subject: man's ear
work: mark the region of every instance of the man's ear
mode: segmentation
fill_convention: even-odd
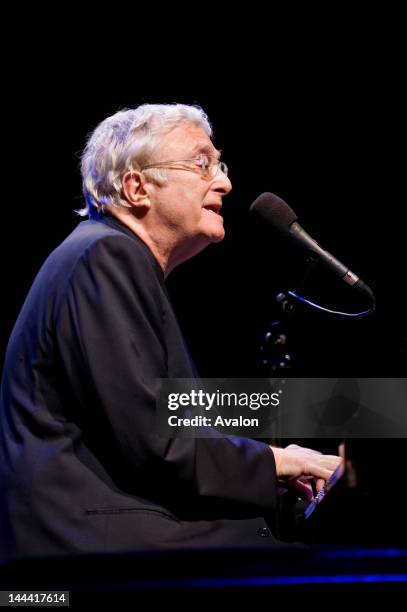
[[[151,205],[149,193],[145,186],[147,182],[142,172],[136,171],[127,171],[122,179],[122,189],[124,198],[134,207],[140,210],[150,208]]]

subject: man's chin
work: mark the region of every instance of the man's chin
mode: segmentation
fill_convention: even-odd
[[[224,239],[225,235],[225,231],[223,230],[222,232],[218,232],[215,234],[213,236],[211,240],[212,243],[216,243],[220,242]]]
[[[212,243],[216,243],[220,242],[224,239],[225,235],[225,231],[222,224],[215,224],[217,225],[212,224],[201,227],[196,234],[194,239],[195,245],[199,245],[199,250],[201,250]]]
[[[225,235],[225,230],[223,226],[223,220],[221,217],[221,221],[216,223],[216,225],[209,228],[208,229],[207,235],[210,241],[210,242],[215,243],[220,242],[224,239]]]
[[[223,240],[225,236],[225,232],[223,224],[223,217],[219,214],[211,210],[205,210],[204,208],[203,213],[202,222],[201,226],[202,232],[207,238],[210,243],[214,243],[219,242]]]

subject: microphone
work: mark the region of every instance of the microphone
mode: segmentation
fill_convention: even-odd
[[[280,232],[307,250],[312,252],[323,264],[350,286],[367,295],[375,302],[375,297],[371,288],[346,266],[318,244],[301,226],[297,221],[297,215],[286,202],[274,194],[266,192],[260,195],[253,203],[250,208],[250,212],[268,223]]]

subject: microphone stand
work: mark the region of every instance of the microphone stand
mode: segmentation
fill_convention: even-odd
[[[278,306],[279,315],[271,321],[269,328],[264,334],[260,348],[261,366],[264,375],[272,379],[278,377],[279,392],[284,384],[290,369],[295,361],[289,338],[296,311],[295,306],[299,303],[306,304],[307,306],[332,315],[350,318],[359,318],[371,314],[375,309],[375,297],[370,288],[365,289],[361,290],[370,297],[371,304],[370,309],[355,313],[343,312],[330,309],[315,303],[297,294],[297,291],[286,290],[279,293],[275,296],[274,301]],[[304,510],[304,502],[298,498],[293,490],[280,497],[277,511],[273,521],[273,527],[277,537],[283,540],[297,539]],[[280,404],[277,409],[277,417],[272,437],[261,440],[273,446],[283,447],[282,422],[282,409]],[[307,259],[307,266],[298,287],[303,286],[320,258],[311,253]],[[284,445],[298,441],[284,439]]]
[[[286,373],[291,367],[294,359],[293,350],[290,346],[289,338],[290,334],[290,328],[294,319],[298,302],[291,294],[289,290],[284,290],[274,296],[274,301],[278,308],[278,315],[272,319],[267,329],[262,336],[262,340],[259,351],[261,371],[269,378],[282,377],[286,377]],[[318,262],[318,257],[311,254],[306,260],[307,266],[304,272],[303,276],[298,285],[298,289],[304,286],[312,270]]]
[[[273,300],[279,313],[271,320],[267,330],[263,334],[259,353],[262,372],[267,378],[276,379],[275,383],[281,388],[284,384],[295,359],[290,343],[290,334],[298,303],[293,297],[289,295],[288,290],[284,290],[275,295]],[[303,500],[299,503],[298,497],[294,491],[289,491],[279,497],[275,516],[269,518],[273,531],[278,539],[284,541],[296,539],[299,529],[299,522],[302,518],[305,509]],[[280,404],[276,409],[277,411],[273,436],[262,440],[270,446],[283,447],[282,428],[282,408]],[[302,278],[298,285],[299,289],[305,284],[312,270],[318,262],[318,258],[310,254],[307,260],[307,265]]]

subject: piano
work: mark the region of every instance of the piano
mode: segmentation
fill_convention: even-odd
[[[278,524],[278,536],[285,541],[298,541],[313,544],[359,546],[407,546],[407,439],[350,439],[345,442],[345,461],[334,473],[323,489],[309,504],[294,498],[289,494],[283,495],[280,517]]]

